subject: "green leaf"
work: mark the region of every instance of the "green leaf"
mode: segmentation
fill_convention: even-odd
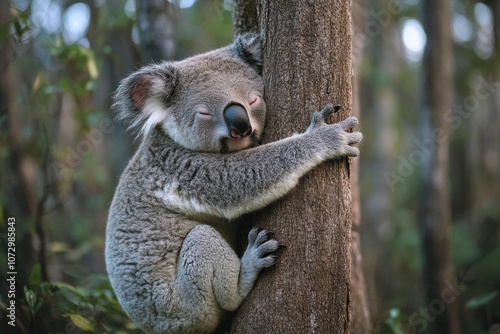
[[[475,309],[483,306],[487,304],[497,296],[497,290],[493,292],[489,293],[479,297],[473,298],[466,303],[466,307],[469,309]]]
[[[96,333],[97,329],[96,323],[93,321],[78,314],[74,313],[69,313],[71,314],[65,314],[65,316],[69,317],[72,323],[77,327],[83,330],[88,331],[95,333]]]
[[[27,303],[31,310],[33,310],[37,300],[36,294],[31,290],[27,287],[25,285],[24,289],[24,292],[26,300]]]
[[[64,283],[58,283],[54,284],[66,299],[72,303],[76,305],[80,305],[80,293],[72,286],[68,284]]]
[[[41,298],[32,290],[29,287],[25,286],[24,289],[24,298],[26,299],[26,303],[29,307],[32,315],[35,316],[38,312],[42,306],[43,298]]]
[[[24,288],[24,293],[26,301],[28,305],[33,316],[35,316],[42,304],[42,300],[38,298],[38,297],[35,292],[26,286]]]

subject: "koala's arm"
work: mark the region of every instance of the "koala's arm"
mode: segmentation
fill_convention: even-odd
[[[305,133],[297,135],[275,142],[249,149],[227,154],[207,153],[182,156],[182,165],[177,166],[172,180],[155,194],[187,214],[208,215],[232,219],[264,207],[287,193],[296,186],[302,176],[325,160],[346,156],[356,156],[360,153],[357,148],[350,146],[363,140],[360,132],[350,133],[346,131],[357,124],[356,117],[350,117],[340,123],[328,125],[322,120],[330,115],[333,107],[329,105],[320,112],[314,113],[311,125]]]

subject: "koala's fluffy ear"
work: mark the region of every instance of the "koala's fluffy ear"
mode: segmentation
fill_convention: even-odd
[[[156,125],[165,120],[166,114],[166,110],[170,99],[173,95],[179,80],[178,72],[173,63],[163,63],[161,64],[148,66],[134,73],[122,80],[114,95],[114,102],[112,108],[118,113],[117,118],[124,120],[129,124],[129,128],[135,128],[139,134],[144,134],[148,132]]]
[[[235,41],[233,45],[233,49],[237,56],[242,59],[252,67],[260,74],[262,73],[262,38],[259,34],[253,33],[247,33],[238,36]]]

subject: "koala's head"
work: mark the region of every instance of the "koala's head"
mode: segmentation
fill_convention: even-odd
[[[136,127],[140,133],[146,136],[154,129],[159,127],[178,144],[190,150],[212,152],[236,151],[256,145],[262,133],[265,119],[265,104],[263,100],[263,81],[261,75],[262,66],[260,37],[254,33],[239,36],[232,45],[177,62],[165,62],[145,67],[125,78],[121,83],[115,94],[114,108],[119,112],[119,117],[130,122],[131,127]]]

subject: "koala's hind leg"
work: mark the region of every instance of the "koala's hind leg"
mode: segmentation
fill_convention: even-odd
[[[199,330],[209,330],[217,325],[222,315],[222,310],[233,311],[240,305],[251,289],[261,269],[272,266],[277,261],[277,256],[272,254],[278,249],[279,245],[268,231],[254,229],[249,232],[249,243],[241,261],[223,237],[212,227],[208,225],[198,225],[186,236],[179,255],[178,274],[176,283],[177,297],[190,305],[192,320],[200,325]]]

